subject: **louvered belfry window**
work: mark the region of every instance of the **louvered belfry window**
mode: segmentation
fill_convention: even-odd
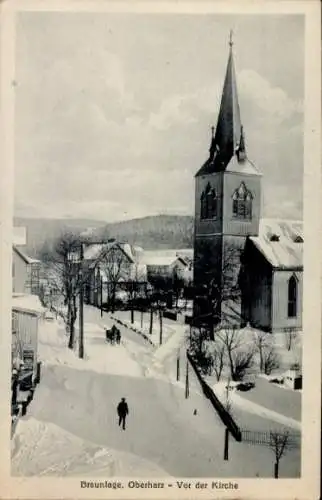
[[[253,197],[251,192],[247,188],[243,181],[233,194],[232,200],[233,206],[233,217],[240,219],[251,220],[252,216],[252,203]]]
[[[288,282],[288,317],[296,317],[297,315],[297,286],[298,286],[296,277],[295,276],[291,276]]]
[[[202,192],[200,200],[201,206],[201,219],[212,219],[217,217],[217,212],[218,208],[217,203],[217,197],[215,189],[211,187],[209,183],[208,183],[204,191]]]

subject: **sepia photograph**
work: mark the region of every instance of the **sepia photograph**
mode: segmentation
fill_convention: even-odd
[[[10,258],[7,265],[10,325],[8,370],[10,437],[8,446],[11,481],[64,478],[76,480],[74,497],[130,493],[139,497],[193,495],[241,497],[242,479],[271,479],[276,489],[285,479],[302,481],[305,437],[314,414],[307,391],[320,385],[320,301],[306,314],[307,294],[320,298],[320,263],[316,260],[313,278],[309,246],[314,244],[308,224],[321,214],[311,194],[312,210],[307,209],[307,182],[320,183],[306,162],[307,30],[305,11],[280,12],[205,11],[127,8],[80,9],[23,8],[21,1],[12,18],[14,70],[6,76],[12,98],[12,169]],[[44,489],[27,497],[54,498],[55,491]],[[313,357],[305,363],[310,348],[318,358],[313,369]],[[319,407],[319,394],[313,402]]]

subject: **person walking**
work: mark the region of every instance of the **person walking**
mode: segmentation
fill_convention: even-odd
[[[117,407],[117,411],[119,418],[119,426],[123,425],[122,426],[122,429],[125,430],[126,418],[129,412],[128,405],[125,399],[126,398],[122,398]]]

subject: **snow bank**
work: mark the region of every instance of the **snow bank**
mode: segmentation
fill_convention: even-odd
[[[55,424],[42,422],[31,418],[27,420],[19,420],[12,444],[12,455],[11,472],[13,476],[89,476],[103,477],[130,476],[167,477],[167,473],[152,463],[135,455],[98,446],[88,441],[83,440],[64,430]]]
[[[236,406],[245,411],[277,422],[286,426],[301,430],[301,423],[296,420],[264,407],[249,400],[243,397],[236,392],[236,387],[237,383],[229,382],[229,389],[227,392],[227,381],[222,382],[219,382],[213,385],[212,388],[215,394],[224,406],[226,406],[228,401],[228,405]]]
[[[159,318],[154,317],[152,334],[149,333],[150,325],[150,321],[143,321],[141,328],[141,321],[135,319],[133,323],[129,320],[124,318],[120,319],[121,323],[127,327],[134,330],[147,336],[153,345],[157,346],[160,345],[160,329]],[[163,322],[162,333],[162,339],[163,343],[171,336],[176,332],[177,325],[170,325]],[[117,314],[114,318],[118,319]]]
[[[169,356],[171,355],[183,346],[185,342],[185,337],[186,329],[184,325],[177,324],[174,330],[173,334],[169,337],[168,337],[166,342],[156,349],[154,353],[153,358],[155,361],[162,362]]]

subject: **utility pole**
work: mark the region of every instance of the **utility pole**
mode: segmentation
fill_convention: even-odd
[[[180,349],[178,349],[177,356],[177,381],[181,380],[180,379]]]
[[[189,363],[188,358],[187,356],[186,365],[186,375],[185,392],[185,398],[187,399],[189,396]]]
[[[84,299],[83,276],[83,264],[84,258],[83,243],[81,243],[80,248],[79,278],[80,282],[79,305],[79,358],[84,359]]]
[[[100,276],[100,309],[101,317],[103,317],[103,280],[101,274]]]
[[[227,461],[228,459],[229,440],[229,431],[227,427],[226,426],[225,430],[224,451],[224,460]]]
[[[160,338],[159,342],[161,346],[162,345],[163,337],[162,339],[163,335],[163,329],[162,314],[162,310],[160,307],[159,311],[159,315],[160,329]]]

